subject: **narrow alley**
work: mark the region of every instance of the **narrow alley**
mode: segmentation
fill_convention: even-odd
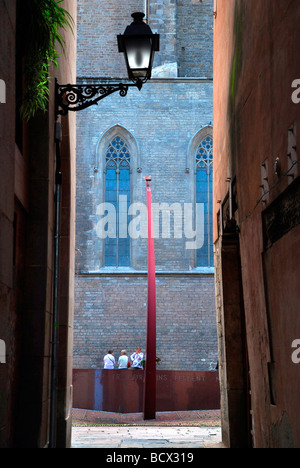
[[[116,455],[118,450],[181,450],[186,454],[200,448],[300,448],[300,248],[300,0],[0,0],[0,448],[103,448]]]

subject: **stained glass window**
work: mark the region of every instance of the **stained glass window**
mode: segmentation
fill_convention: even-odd
[[[196,202],[204,205],[204,244],[201,249],[197,249],[197,267],[213,267],[214,265],[213,249],[212,216],[212,205],[213,183],[213,142],[211,136],[206,136],[199,144],[196,154]]]
[[[107,237],[105,240],[105,266],[130,266],[130,240],[128,234],[128,226],[129,222],[128,215],[128,209],[130,202],[130,154],[125,142],[121,137],[117,136],[112,140],[107,149],[106,154],[105,199],[106,203],[110,203],[115,207],[116,217],[116,237]]]

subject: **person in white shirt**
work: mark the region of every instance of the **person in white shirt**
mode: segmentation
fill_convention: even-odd
[[[111,350],[109,350],[107,355],[105,355],[104,360],[104,369],[114,369],[115,361],[115,357],[113,355],[113,351]]]
[[[133,368],[138,369],[143,369],[142,361],[143,359],[143,354],[140,347],[138,347],[136,351],[136,352],[131,355],[132,365]]]
[[[126,350],[122,350],[121,353],[121,355],[118,360],[118,369],[127,369],[128,367],[129,358],[128,357],[126,354],[127,353]]]

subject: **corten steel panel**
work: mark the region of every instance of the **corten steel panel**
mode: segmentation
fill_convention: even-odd
[[[217,372],[175,371],[162,371],[157,373],[157,411],[180,411],[214,409],[220,409],[220,400],[219,377]]]
[[[95,383],[95,370],[82,370],[78,371],[76,369],[73,373],[73,385],[75,390],[76,396],[76,403],[79,408],[88,408],[86,409],[94,408],[95,404],[95,397],[94,393]]]
[[[73,407],[90,410],[123,413],[138,413],[143,412],[144,380],[144,372],[139,370],[83,370],[75,369],[73,373],[73,382],[74,394]],[[217,372],[161,371],[157,371],[157,404],[156,411],[182,411],[220,409],[220,399],[219,376]]]

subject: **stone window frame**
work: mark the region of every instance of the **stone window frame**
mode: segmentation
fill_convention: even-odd
[[[122,194],[122,189],[126,191],[126,211],[128,205],[131,201],[131,158],[130,151],[124,139],[119,134],[112,139],[106,151],[105,178],[104,176],[105,190],[105,202],[116,204],[116,214],[118,222],[116,224],[116,239],[105,238],[105,249],[104,258],[105,266],[116,267],[125,266],[130,267],[130,240],[128,237],[128,216],[126,216],[126,240],[121,236],[120,215],[120,206],[117,202]],[[114,255],[112,250],[115,250]]]
[[[209,123],[197,131],[191,139],[188,147],[186,161],[186,172],[188,175],[188,184],[189,190],[188,199],[193,205],[195,215],[196,201],[197,197],[196,190],[196,183],[197,163],[196,158],[198,149],[201,143],[205,138],[209,137],[213,140],[213,126]],[[216,268],[208,266],[206,267],[199,267],[197,264],[197,250],[190,250],[190,268],[201,273],[206,273],[210,274],[214,273],[215,269]]]
[[[129,152],[130,156],[130,202],[133,203],[137,198],[137,180],[138,174],[142,172],[140,165],[140,151],[138,143],[133,134],[121,124],[117,123],[106,129],[98,141],[96,148],[95,186],[95,202],[96,206],[105,202],[106,197],[105,188],[106,153],[111,142],[118,136],[124,141]],[[123,266],[113,267],[105,266],[105,239],[101,239],[97,238],[96,250],[100,253],[100,270],[107,271],[115,270],[116,271],[127,270],[134,265],[134,248],[132,239],[130,239],[130,267],[121,267]]]

